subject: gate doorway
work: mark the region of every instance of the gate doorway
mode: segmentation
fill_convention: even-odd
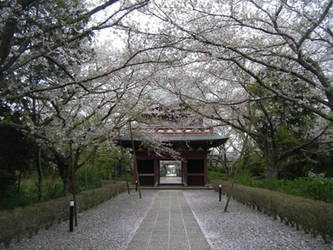
[[[159,184],[165,185],[166,184],[174,184],[183,185],[183,177],[182,162],[180,161],[166,161],[163,160],[159,161]]]

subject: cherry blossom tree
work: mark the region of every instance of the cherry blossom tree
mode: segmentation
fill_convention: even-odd
[[[215,70],[216,76],[221,77],[221,67],[240,71],[256,81],[273,96],[278,96],[284,100],[298,104],[332,122],[332,74],[331,70],[332,60],[332,34],[331,30],[332,10],[332,1],[272,1],[236,0],[234,1],[171,1],[167,2],[157,1],[152,1],[144,13],[158,28],[152,31],[137,28],[136,33],[141,34],[146,34],[146,37],[163,47],[159,54],[160,58],[173,58],[176,62],[183,58],[182,63],[187,64],[201,63],[203,69],[209,67]],[[288,91],[277,86],[269,86],[261,74],[264,69],[275,73],[283,78],[289,78],[291,82],[289,88],[293,88],[294,84],[300,83],[312,90],[301,96],[296,96]],[[134,32],[133,27],[126,27]]]
[[[88,40],[93,37],[93,32],[105,29],[110,29],[131,12],[145,5],[147,1],[106,1],[97,6],[87,9],[82,2],[73,0],[52,2],[44,1],[24,0],[26,1],[6,1],[1,4],[1,25],[0,30],[2,39],[0,49],[1,98],[5,98],[9,102],[16,99],[21,99],[26,96],[31,96],[35,93],[75,85],[85,88],[83,84],[87,77],[78,78],[76,74],[80,64],[85,62],[94,55]],[[100,11],[106,11],[101,19]],[[29,81],[29,77],[36,81]]]
[[[140,66],[148,60],[144,57],[134,60],[145,48],[141,51],[136,47],[107,51],[106,47],[93,49],[92,44],[93,33],[102,30],[109,30],[109,36],[117,38],[115,27],[124,19],[146,5],[148,1],[105,1],[98,5],[85,6],[77,0],[52,2],[42,1],[7,1],[1,4],[1,34],[0,55],[1,59],[0,72],[1,77],[0,92],[1,101],[13,109],[21,110],[24,117],[25,124],[17,124],[7,121],[1,116],[0,121],[33,134],[39,140],[39,144],[47,144],[52,153],[51,160],[57,163],[65,190],[75,194],[77,190],[74,177],[76,170],[87,162],[100,145],[110,143],[110,139],[114,134],[114,130],[126,124],[128,118],[127,111],[133,107],[146,87],[140,80]]]
[[[274,131],[269,137],[271,152],[265,153],[267,159],[283,158],[297,152],[309,142],[313,142],[325,133],[333,120],[332,91],[332,34],[331,30],[332,20],[332,1],[278,1],[232,0],[230,1],[168,1],[151,1],[148,7],[141,10],[142,14],[148,17],[151,23],[155,23],[155,29],[147,29],[129,24],[123,24],[123,29],[136,35],[131,35],[134,44],[138,37],[145,37],[146,43],[159,44],[158,48],[149,54],[150,58],[170,61],[169,65],[151,65],[151,72],[155,72],[150,81],[160,87],[169,91],[198,113],[219,120],[222,124],[231,126],[237,130],[250,135],[252,139],[258,142],[259,126],[263,124],[257,121],[262,118],[268,126],[265,131]],[[276,147],[271,139],[277,137],[282,125],[299,134],[302,129],[300,124],[288,125],[300,117],[314,120],[318,117],[323,118],[321,124],[317,123],[314,128],[303,126],[302,144],[288,150],[284,149],[284,153],[272,153]],[[276,176],[277,167],[274,162],[270,176]],[[249,121],[253,123],[251,131],[247,130]],[[265,147],[264,139],[261,144],[263,152]],[[263,132],[260,137],[267,138]]]

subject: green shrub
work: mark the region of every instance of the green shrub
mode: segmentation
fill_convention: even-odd
[[[17,192],[17,185],[12,185],[8,188],[6,196],[0,199],[0,209],[12,209],[16,207],[22,206],[26,206],[31,204],[39,202],[38,197],[38,184],[35,182],[28,179],[25,185],[21,185],[20,192]],[[63,184],[59,180],[55,180],[45,179],[43,182],[43,194],[42,201],[46,201],[64,196],[65,194],[63,188]]]
[[[249,171],[241,171],[235,178],[236,183],[243,185],[254,187],[258,187],[272,190],[282,192],[288,194],[300,196],[316,200],[321,200],[327,202],[333,203],[333,178],[326,178],[324,174],[317,174],[309,172],[307,177],[300,177],[293,180],[278,179],[274,179],[254,180]]]
[[[102,180],[95,168],[87,166],[82,166],[76,173],[76,180],[80,191],[85,190],[87,190],[101,187],[103,184]]]
[[[282,186],[284,185],[285,181],[286,180],[280,180],[272,178],[267,179],[261,180],[256,181],[254,186],[257,187],[264,188],[276,191],[280,191]]]
[[[223,173],[225,174],[225,168],[221,166],[220,166],[216,168],[216,172]]]
[[[243,170],[239,172],[239,174],[235,177],[235,181],[240,184],[250,186],[256,186],[256,182],[252,177],[251,173],[249,171]]]
[[[18,194],[16,187],[16,185],[10,185],[7,190],[6,196],[1,198],[0,203],[0,209],[11,209],[18,206],[24,206],[37,202],[37,189],[33,186],[21,186],[21,190]]]
[[[0,248],[2,249],[1,243],[7,245],[15,239],[19,240],[23,237],[31,236],[40,229],[48,228],[52,224],[68,218],[69,209],[68,208],[69,201],[73,198],[70,194],[69,196],[62,197],[57,199],[30,205],[25,207],[16,207],[15,209],[6,211],[0,211]],[[109,199],[126,190],[126,184],[123,182],[118,182],[120,183],[107,185],[101,188],[82,192],[77,195],[79,211],[82,211],[97,205]]]
[[[235,184],[232,195],[234,199],[238,200],[244,204],[270,215],[275,219],[279,217],[281,221],[288,225],[294,225],[298,229],[302,228],[305,232],[309,232],[314,236],[320,234],[325,241],[333,240],[333,204],[313,200],[295,196],[260,188],[249,187],[237,184]],[[222,180],[213,180],[212,182],[216,191],[218,190],[218,185],[221,183],[223,187],[222,191],[226,193],[230,192],[231,186],[230,182]]]
[[[44,184],[43,191],[43,200],[45,201],[58,198],[63,196],[65,195],[63,185],[63,183],[49,183],[45,185]]]
[[[38,196],[38,184],[36,181],[37,176],[32,176],[32,178],[25,180],[26,185],[21,185],[20,191],[18,194],[16,185],[10,185],[7,190],[6,195],[0,198],[0,210],[7,209],[12,209],[16,207],[21,207],[29,205],[35,203],[39,203]],[[97,172],[94,168],[89,168],[83,167],[77,171],[76,175],[77,179],[77,183],[79,187],[79,191],[87,190],[101,187],[103,183]],[[60,179],[48,178],[43,181],[43,194],[42,201],[46,201],[62,197],[65,195],[63,184]]]
[[[249,158],[248,167],[249,170],[253,176],[263,176],[265,171],[265,159],[256,153],[252,153]]]
[[[288,194],[298,195],[301,196],[317,200],[321,200],[327,202],[333,203],[333,178],[326,178],[324,174],[315,174],[310,171],[307,177],[302,177],[292,180],[287,181],[285,185],[281,187],[281,191]]]
[[[122,173],[120,177],[121,180],[126,181],[126,178],[128,181],[132,181],[133,180],[133,176],[132,172],[128,173]]]
[[[225,178],[226,176],[226,174],[221,172],[213,171],[208,171],[208,178],[210,179],[214,179]]]

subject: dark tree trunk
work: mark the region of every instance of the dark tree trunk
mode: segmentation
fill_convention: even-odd
[[[39,146],[37,146],[36,160],[38,176],[38,200],[41,201],[43,196],[43,174],[41,160],[41,147]]]
[[[275,152],[271,152],[267,151],[267,152],[265,155],[266,173],[266,178],[277,178],[279,177],[279,173],[278,164],[277,164]]]
[[[69,164],[63,158],[58,155],[56,157],[56,162],[58,167],[59,173],[63,183],[64,187],[63,186],[64,192],[65,193],[66,193],[70,192],[71,186],[71,170]]]
[[[22,172],[20,169],[17,182],[17,193],[20,193],[21,187]]]

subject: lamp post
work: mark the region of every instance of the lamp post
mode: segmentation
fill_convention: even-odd
[[[73,229],[74,227],[73,226],[74,222],[73,224],[74,220],[74,201],[70,201],[69,206],[69,231],[71,232],[75,231]]]

